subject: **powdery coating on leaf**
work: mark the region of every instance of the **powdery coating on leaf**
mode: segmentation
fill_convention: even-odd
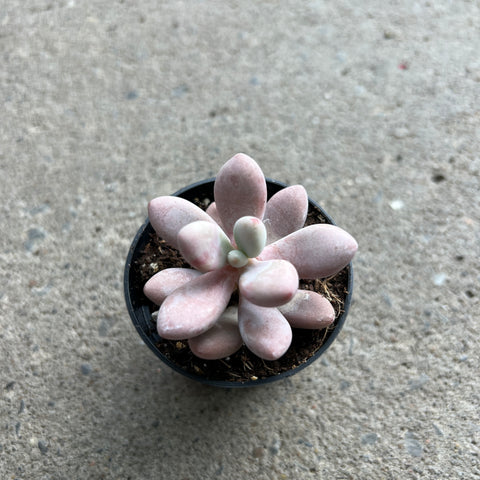
[[[247,265],[249,261],[249,259],[244,253],[239,250],[231,250],[228,254],[227,256],[227,260],[229,264],[233,267],[237,268],[241,268]]]
[[[266,243],[266,235],[267,235],[265,226],[260,219],[250,216],[245,216],[236,221],[233,232],[234,238],[237,248],[244,252],[248,258],[253,258],[260,254]]]
[[[216,204],[217,203],[213,202],[207,207],[206,212],[219,226],[223,229],[223,228],[217,209]]]
[[[227,307],[231,295],[235,287],[236,273],[230,266],[226,268],[206,273],[194,279],[177,289],[165,299],[159,311],[157,321],[157,329],[160,336],[166,339],[175,340],[188,339],[199,335],[211,328]]]
[[[324,297],[316,292],[312,291],[299,289],[291,301],[286,304],[279,307],[279,311],[283,314],[293,328],[318,329],[323,329],[332,323],[335,318],[335,312],[333,307],[329,301]]]
[[[159,272],[150,278],[146,283],[143,290],[146,297],[148,298],[157,305],[161,305],[165,298],[178,288],[202,274],[199,271],[185,268],[168,268]]]
[[[242,346],[243,342],[239,330],[237,316],[237,308],[229,307],[211,329],[196,337],[189,339],[188,343],[194,355],[202,359],[212,360],[224,358],[234,353]]]
[[[234,224],[240,218],[244,216],[252,216],[262,219],[264,214],[267,196],[266,182],[262,171],[256,162],[247,155],[239,153],[226,162],[220,170],[216,178],[214,186],[214,194],[217,211],[225,231],[228,236],[232,238]]]
[[[209,222],[201,221],[197,221],[189,224],[182,228],[178,234],[177,241],[180,252],[186,261],[193,267],[203,272],[219,269],[226,265],[228,253],[232,248],[228,238],[218,225]]]
[[[168,243],[171,247],[178,248],[177,240],[177,236],[182,227],[190,223],[201,220],[215,224],[214,220],[204,211],[192,203],[182,198],[173,196],[161,196],[150,201],[148,207],[148,214],[149,220],[156,233]]]
[[[271,243],[300,229],[304,226],[308,211],[308,196],[304,187],[300,185],[294,185],[281,190],[271,197],[267,202],[263,220],[267,230],[267,243]]]
[[[239,284],[240,295],[244,297],[251,302],[257,305],[265,307],[273,307],[285,304],[291,300],[297,291],[299,281],[297,272],[292,264],[283,260],[274,260],[270,261],[253,261],[246,267],[240,277]]]
[[[303,228],[265,247],[258,259],[263,260],[269,260],[281,258],[290,262],[294,265],[300,278],[308,279],[323,278],[336,274],[343,268],[350,263],[358,247],[357,243],[351,235],[339,227],[328,224],[318,224]]]
[[[247,347],[256,355],[266,360],[275,360],[279,358],[286,352],[290,345],[292,340],[292,331],[289,323],[277,308],[268,308],[255,305],[245,299],[241,299],[238,312],[240,333]]]

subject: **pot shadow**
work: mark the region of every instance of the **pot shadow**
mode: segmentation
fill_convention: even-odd
[[[119,461],[125,473],[131,471],[138,478],[149,478],[158,469],[164,469],[166,464],[176,468],[174,478],[196,478],[200,464],[207,479],[223,470],[225,462],[233,463],[251,453],[251,426],[272,421],[270,412],[283,410],[278,408],[296,388],[294,380],[287,378],[270,384],[249,388],[235,388],[225,389],[201,384],[174,372],[158,362],[153,363],[149,352],[145,352],[145,356],[130,364],[117,379],[116,383],[109,386],[108,405],[103,406],[102,444],[110,455],[108,468]]]

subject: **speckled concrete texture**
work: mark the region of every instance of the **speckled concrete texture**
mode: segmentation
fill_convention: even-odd
[[[254,1],[6,0],[0,3],[0,213],[2,232],[0,243],[0,478],[11,480],[117,479],[121,480],[286,479],[480,479],[479,295],[480,291],[480,4],[476,1]],[[355,268],[354,302],[343,332],[321,360],[290,379],[255,389],[225,390],[202,386],[168,370],[140,341],[126,311],[122,288],[124,260],[133,237],[145,218],[148,199],[213,175],[228,158],[241,150],[257,160],[267,176],[292,184],[299,183],[360,243]]]

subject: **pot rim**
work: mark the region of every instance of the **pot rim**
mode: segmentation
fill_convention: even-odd
[[[289,370],[273,376],[240,382],[208,379],[185,370],[165,356],[156,346],[153,340],[143,327],[151,321],[151,314],[147,305],[136,305],[130,287],[130,274],[132,262],[139,249],[137,248],[142,238],[150,230],[154,232],[147,216],[146,220],[136,233],[128,252],[124,272],[124,294],[127,308],[134,326],[143,341],[155,354],[158,358],[175,371],[189,378],[201,383],[216,387],[235,388],[250,387],[268,384],[288,377],[297,374],[316,360],[330,347],[342,329],[350,308],[353,290],[353,267],[351,261],[348,266],[347,285],[348,291],[345,298],[343,312],[335,321],[335,326],[319,349],[303,363]],[[172,196],[184,197],[192,190],[214,183],[216,177],[211,177],[186,186],[176,191]],[[333,220],[317,202],[308,197],[309,204],[319,210],[329,224],[336,225]],[[272,185],[274,190],[279,191],[289,185],[266,177],[267,186]]]

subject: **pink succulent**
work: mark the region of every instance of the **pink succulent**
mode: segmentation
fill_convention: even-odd
[[[144,286],[144,294],[160,307],[157,319],[157,328],[161,337],[172,340],[188,340],[192,352],[201,358],[214,359],[227,357],[239,349],[243,343],[256,355],[267,360],[277,359],[285,353],[292,341],[292,328],[322,329],[332,323],[335,317],[334,309],[327,299],[315,292],[299,289],[299,278],[306,279],[323,278],[337,273],[351,261],[357,249],[357,244],[353,237],[338,227],[328,224],[318,224],[304,227],[308,209],[308,197],[304,188],[298,185],[284,188],[268,200],[265,177],[256,162],[245,154],[237,154],[222,167],[216,178],[214,186],[214,201],[206,212],[187,200],[171,196],[158,197],[150,202],[148,208],[149,220],[158,235],[179,251],[192,268],[167,268],[154,275]],[[237,288],[239,293],[239,307],[228,307],[231,295]]]

